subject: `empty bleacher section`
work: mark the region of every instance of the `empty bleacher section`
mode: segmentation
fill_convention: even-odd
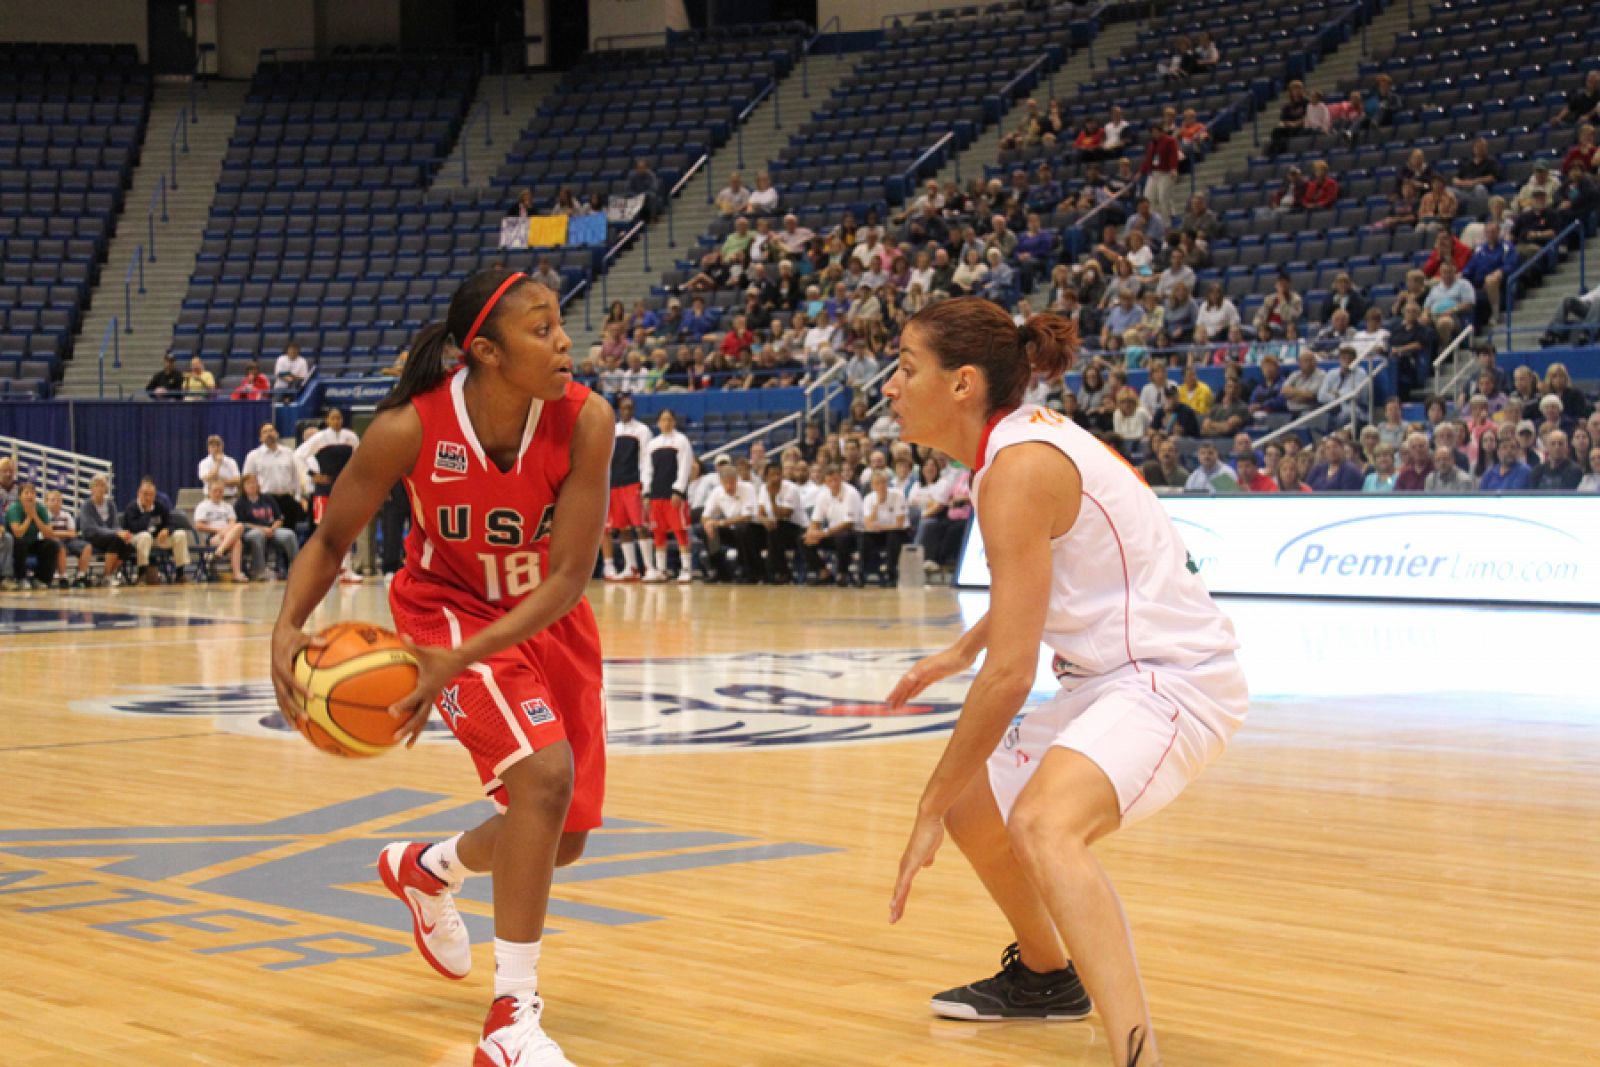
[[[220,380],[236,378],[248,358],[274,359],[291,340],[327,369],[390,361],[421,323],[440,314],[456,282],[493,258],[492,238],[504,209],[457,203],[460,194],[429,195],[426,187],[458,136],[478,73],[475,63],[437,59],[420,62],[376,59],[261,64],[242,112],[213,202],[211,218],[174,334],[173,348],[182,359],[198,353]]]
[[[0,44],[0,281],[0,396],[29,397],[49,395],[74,352],[74,340],[96,285],[138,155],[148,115],[151,78],[132,47],[46,44]]]

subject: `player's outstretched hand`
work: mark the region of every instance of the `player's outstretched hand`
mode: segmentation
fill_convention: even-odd
[[[417,645],[408,635],[401,635],[403,642],[418,662],[419,672],[415,690],[388,708],[391,717],[406,720],[393,734],[396,741],[406,737],[406,747],[413,746],[429,719],[434,701],[444,685],[461,673],[466,667],[455,650]]]
[[[958,673],[968,668],[976,657],[959,650],[957,645],[918,661],[899,681],[889,695],[887,702],[891,710],[903,706],[933,683]]]
[[[936,854],[943,841],[944,831],[941,817],[919,815],[901,860],[897,879],[890,905],[889,920],[891,924],[898,922],[903,915],[913,880],[920,869],[932,866]]]
[[[304,716],[308,693],[295,677],[295,661],[301,651],[307,648],[322,648],[326,643],[324,639],[292,628],[275,628],[272,639],[271,662],[271,677],[278,706],[285,719],[292,724]]]

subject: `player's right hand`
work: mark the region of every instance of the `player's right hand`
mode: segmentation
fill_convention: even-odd
[[[918,661],[899,681],[889,695],[887,702],[891,710],[900,708],[932,684],[967,669],[976,657],[960,650],[958,646],[951,647]]]
[[[278,706],[287,721],[293,724],[303,717],[309,693],[295,677],[295,660],[304,649],[325,647],[326,641],[321,637],[307,634],[297,629],[278,627],[273,632],[271,658],[271,677]]]

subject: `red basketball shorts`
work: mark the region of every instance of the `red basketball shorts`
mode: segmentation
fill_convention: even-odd
[[[611,488],[610,493],[606,524],[607,531],[622,531],[644,526],[641,487],[637,484]]]
[[[471,755],[486,793],[502,811],[508,800],[500,774],[523,758],[565,739],[571,745],[575,784],[565,826],[568,832],[588,831],[600,826],[604,794],[606,725],[601,654],[597,624],[586,600],[538,635],[476,663],[449,683],[436,699],[435,709]],[[425,646],[456,647],[504,614],[464,595],[462,591],[414,578],[403,570],[391,587],[390,606],[398,631]]]
[[[650,503],[650,517],[655,545],[664,547],[669,534],[676,538],[681,545],[687,542],[687,505],[683,501],[652,499]]]

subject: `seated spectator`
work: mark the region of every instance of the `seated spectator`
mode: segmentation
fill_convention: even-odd
[[[280,511],[275,497],[263,492],[260,479],[253,473],[247,473],[243,478],[240,495],[234,505],[234,517],[243,526],[242,541],[251,553],[250,575],[253,580],[262,581],[270,577],[266,560],[266,551],[269,546],[282,556],[285,575],[297,555],[298,541],[293,531],[284,527],[284,513]]]
[[[691,343],[698,344],[710,333],[714,332],[720,324],[720,310],[713,308],[707,309],[705,298],[697,295],[692,299],[690,311],[684,315],[683,326],[683,338]]]
[[[744,212],[750,200],[750,190],[743,185],[741,173],[734,171],[730,176],[728,183],[716,196],[715,203],[722,216],[732,216]]]
[[[739,580],[744,584],[757,584],[761,579],[761,554],[764,542],[763,529],[757,520],[757,492],[753,485],[741,481],[736,466],[720,459],[716,467],[716,485],[711,491],[700,512],[700,520],[706,536],[706,565],[708,581],[733,582],[734,574],[726,551],[736,549],[740,569]]]
[[[1349,141],[1353,141],[1361,129],[1366,117],[1365,104],[1360,90],[1351,91],[1345,99],[1328,105],[1330,132]]]
[[[1552,362],[1547,369],[1544,384],[1545,395],[1558,397],[1561,401],[1563,416],[1574,424],[1582,422],[1589,416],[1590,406],[1583,393],[1573,385],[1566,364],[1559,362]]]
[[[1403,103],[1399,93],[1394,89],[1392,78],[1387,74],[1380,73],[1375,78],[1375,92],[1367,105],[1369,126],[1384,129],[1394,125],[1395,117],[1402,109]]]
[[[1340,367],[1325,373],[1318,394],[1319,406],[1327,405],[1341,398],[1351,399],[1333,414],[1335,423],[1353,424],[1355,418],[1356,396],[1368,382],[1370,376],[1366,370],[1357,365],[1355,348],[1350,345],[1343,345],[1336,351]]]
[[[1190,475],[1184,487],[1186,492],[1213,493],[1237,491],[1238,482],[1233,470],[1221,462],[1218,450],[1215,444],[1208,441],[1201,444],[1198,453],[1198,466]]]
[[[1361,491],[1365,493],[1385,493],[1394,491],[1397,483],[1397,474],[1395,462],[1396,450],[1394,445],[1387,443],[1380,443],[1373,450],[1373,469],[1364,475]]]
[[[1356,353],[1358,360],[1364,360],[1371,356],[1387,356],[1391,336],[1389,331],[1384,328],[1382,314],[1377,307],[1366,309],[1364,326],[1355,332],[1350,342]]]
[[[1442,174],[1434,173],[1428,191],[1423,194],[1418,209],[1418,224],[1420,229],[1433,233],[1451,232],[1453,237],[1452,225],[1460,207],[1456,194],[1449,188]]]
[[[1106,160],[1120,153],[1107,151],[1105,143],[1107,136],[1104,126],[1100,119],[1093,115],[1088,115],[1084,120],[1073,140],[1072,146],[1079,160],[1086,163]]]
[[[1152,426],[1154,430],[1172,439],[1195,438],[1200,435],[1200,422],[1195,411],[1179,399],[1179,389],[1169,383],[1164,389],[1161,406],[1156,413]]]
[[[1124,387],[1117,395],[1116,405],[1112,418],[1112,433],[1124,454],[1131,459],[1142,453],[1143,443],[1153,421],[1153,415],[1140,404],[1139,395],[1130,387]]]
[[[1522,459],[1522,452],[1514,433],[1507,432],[1496,444],[1496,461],[1485,470],[1479,482],[1479,490],[1485,492],[1518,492],[1528,490],[1533,471]]]
[[[1005,260],[1000,248],[991,247],[987,252],[988,272],[980,288],[980,295],[1002,305],[1008,305],[1015,299],[1016,283],[1016,272]]]
[[[160,576],[156,567],[150,563],[151,551],[156,548],[170,551],[177,570],[177,582],[187,581],[186,570],[189,563],[189,536],[186,530],[175,528],[170,510],[158,498],[154,481],[147,476],[139,483],[136,499],[122,515],[122,526],[131,536],[136,563],[142,584],[159,584]]]
[[[1529,178],[1519,191],[1517,198],[1519,207],[1524,211],[1532,209],[1535,205],[1535,198],[1542,193],[1544,197],[1544,206],[1549,207],[1556,202],[1561,180],[1558,172],[1553,172],[1550,160],[1540,158],[1535,161],[1533,170]]]
[[[644,196],[641,214],[646,221],[653,220],[657,215],[661,190],[658,177],[650,168],[647,159],[637,157],[627,179],[626,189],[629,197]],[[559,286],[546,286],[559,293]],[[538,276],[534,275],[535,279],[546,285]]]
[[[1313,491],[1304,482],[1300,467],[1295,455],[1285,454],[1276,461],[1277,481],[1280,493],[1309,493]]]
[[[1190,472],[1181,464],[1177,444],[1169,438],[1164,437],[1153,449],[1153,458],[1147,460],[1141,467],[1141,473],[1146,483],[1153,488],[1183,489],[1188,481]]]
[[[1322,160],[1312,162],[1312,173],[1302,192],[1301,206],[1307,210],[1316,210],[1334,207],[1339,198],[1340,188],[1338,181],[1330,175],[1328,164]]]
[[[89,568],[92,562],[93,550],[89,543],[78,535],[77,526],[74,516],[63,508],[63,499],[61,491],[52,489],[45,494],[45,512],[56,537],[57,552],[53,578],[57,587],[65,590],[69,585],[65,570],[69,556],[76,559],[76,570],[71,585],[78,588],[87,587]]]
[[[1443,263],[1450,262],[1459,274],[1471,257],[1472,249],[1464,243],[1457,240],[1450,231],[1442,231],[1437,234],[1434,240],[1432,252],[1425,261],[1421,272],[1425,279],[1436,278]]]
[[[1504,237],[1498,223],[1490,222],[1485,225],[1484,240],[1472,253],[1462,271],[1462,276],[1480,295],[1477,301],[1477,321],[1479,325],[1490,325],[1496,320],[1502,307],[1505,279],[1516,271],[1520,261],[1514,244]]]
[[[1190,198],[1189,207],[1179,222],[1179,227],[1182,232],[1210,241],[1222,235],[1223,229],[1220,217],[1210,208],[1207,193],[1198,192]]]
[[[1186,264],[1182,250],[1174,247],[1169,253],[1167,266],[1157,277],[1155,291],[1161,299],[1166,300],[1174,288],[1181,285],[1192,291],[1195,281],[1195,272]]]
[[[1283,395],[1288,413],[1298,416],[1316,407],[1325,376],[1323,371],[1318,367],[1315,354],[1308,350],[1303,350],[1299,353],[1297,370],[1289,375],[1283,384]]]
[[[271,380],[261,371],[258,361],[251,359],[240,383],[231,393],[231,400],[260,400],[269,398],[272,386]]]
[[[1269,155],[1276,156],[1287,151],[1292,141],[1307,134],[1306,117],[1310,102],[1302,81],[1295,79],[1288,83],[1288,100],[1280,109],[1278,125],[1272,131],[1268,149]]]
[[[530,276],[532,280],[549,290],[558,294],[563,291],[563,281],[561,275],[554,268],[548,256],[540,256],[535,269]]]
[[[1479,213],[1486,211],[1494,187],[1503,180],[1503,169],[1497,158],[1490,153],[1487,140],[1480,136],[1473,141],[1470,158],[1460,163],[1452,180],[1452,186],[1458,197],[1465,197]]]
[[[1186,157],[1192,158],[1196,152],[1204,149],[1211,141],[1211,134],[1206,124],[1200,120],[1194,107],[1183,110],[1182,121],[1177,130],[1179,144]]]
[[[1332,132],[1332,120],[1330,110],[1321,91],[1313,88],[1309,93],[1309,101],[1306,111],[1305,128],[1309,133],[1326,135]]]
[[[1574,161],[1566,171],[1567,179],[1561,188],[1553,205],[1563,229],[1574,223],[1582,223],[1586,230],[1592,229],[1596,220],[1600,215],[1600,185],[1595,176],[1594,168],[1587,168]]]
[[[536,213],[535,201],[531,188],[522,188],[511,208],[511,213],[524,220]]]
[[[1124,340],[1144,322],[1144,310],[1136,302],[1134,289],[1124,288],[1120,290],[1116,302],[1105,315],[1100,341],[1102,348],[1110,348],[1112,337]]]
[[[291,342],[276,360],[274,372],[274,388],[281,392],[297,392],[310,377],[310,366],[296,343]]]
[[[858,341],[852,345],[852,353],[845,365],[844,378],[847,387],[853,391],[858,391],[866,388],[871,379],[877,375],[880,369],[880,363],[866,345]]]
[[[1257,213],[1259,217],[1267,217],[1305,210],[1305,198],[1309,180],[1298,166],[1292,165],[1287,168],[1282,184],[1269,195],[1266,209]]]
[[[1578,486],[1577,491],[1583,493],[1600,493],[1600,445],[1591,449],[1589,453],[1589,473],[1585,474]]]
[[[152,398],[175,398],[183,392],[185,376],[177,367],[175,355],[169,351],[163,355],[162,367],[147,381],[146,394]]]
[[[1162,347],[1187,345],[1193,340],[1197,326],[1199,307],[1191,297],[1188,286],[1180,283],[1171,290],[1163,309],[1163,335],[1158,343]]]
[[[1600,121],[1600,69],[1587,71],[1582,86],[1569,90],[1564,107],[1551,119],[1553,123],[1559,124],[1564,123],[1577,124]]]
[[[1327,322],[1310,338],[1309,346],[1321,358],[1326,358],[1354,340],[1355,332],[1351,325],[1349,313],[1344,308],[1335,308]]]
[[[120,572],[121,559],[130,552],[124,546],[131,543],[133,537],[121,528],[121,517],[109,495],[109,485],[105,475],[96,475],[91,479],[89,496],[80,507],[77,524],[79,535],[88,542],[90,552],[104,553],[102,583],[120,587],[123,581]],[[88,572],[86,561],[80,556],[79,576],[86,579]]]
[[[1207,288],[1206,295],[1197,312],[1194,339],[1196,344],[1212,344],[1226,339],[1231,328],[1239,326],[1241,321],[1237,307],[1225,294],[1221,284],[1213,281]]]
[[[1551,198],[1545,189],[1535,189],[1531,195],[1531,206],[1516,217],[1515,223],[1516,251],[1521,261],[1526,263],[1534,259],[1545,246],[1554,240],[1562,225],[1559,214],[1551,205]],[[1541,266],[1528,268],[1528,274],[1541,275],[1546,268]]]
[[[1460,276],[1454,261],[1447,260],[1440,264],[1439,274],[1429,292],[1423,308],[1438,328],[1442,336],[1453,337],[1462,324],[1472,324],[1476,301],[1476,294],[1470,282]]]
[[[905,539],[909,524],[906,496],[891,489],[888,470],[881,469],[870,472],[870,491],[863,501],[864,528],[861,537],[861,571],[863,580],[871,580],[879,577],[880,566],[884,571],[880,583],[890,587],[898,582],[900,549]]]
[[[1123,115],[1123,108],[1114,104],[1110,109],[1108,120],[1102,125],[1103,135],[1102,150],[1105,158],[1114,158],[1123,156],[1127,142],[1126,137],[1129,124]]]
[[[1036,282],[1050,272],[1058,245],[1057,235],[1052,231],[1043,229],[1039,213],[1030,212],[1027,217],[1025,231],[1017,237],[1015,251],[1024,289],[1031,289]],[[919,280],[914,271],[910,281],[922,280],[925,292],[932,274],[924,253],[918,253],[919,268],[925,271],[927,276]]]
[[[1189,362],[1183,369],[1182,380],[1177,389],[1177,395],[1180,402],[1193,410],[1196,415],[1203,419],[1211,410],[1216,397],[1209,385],[1199,379],[1195,364]]]
[[[1254,319],[1254,324],[1258,330],[1265,325],[1275,335],[1282,335],[1287,323],[1298,323],[1304,312],[1302,297],[1294,291],[1288,273],[1280,273],[1275,280],[1273,292],[1268,294]]]
[[[577,216],[582,214],[581,206],[571,189],[567,187],[562,187],[558,190],[555,203],[551,210],[553,215]]]
[[[1127,235],[1127,248],[1123,261],[1131,271],[1141,290],[1154,272],[1154,249],[1141,228],[1135,228]],[[1137,226],[1142,222],[1135,215],[1131,221]]]
[[[1335,277],[1329,295],[1323,303],[1319,317],[1320,322],[1329,322],[1335,310],[1343,309],[1347,314],[1351,324],[1364,321],[1368,303],[1361,293],[1354,288],[1350,275],[1341,270]]]
[[[1419,195],[1431,187],[1435,169],[1429,164],[1423,151],[1418,147],[1409,153],[1406,161],[1396,175],[1395,188],[1399,189],[1408,179],[1415,184]]]
[[[1541,343],[1546,346],[1569,344],[1578,345],[1593,344],[1600,340],[1600,284],[1582,295],[1565,297],[1557,313],[1550,322],[1541,338]]]
[[[1424,320],[1421,304],[1414,300],[1407,300],[1403,306],[1402,323],[1391,332],[1389,343],[1389,357],[1396,362],[1400,388],[1408,395],[1421,387],[1429,375],[1440,344],[1438,333],[1432,325]]]
[[[730,329],[725,332],[718,347],[721,352],[730,358],[735,359],[747,352],[756,344],[756,336],[750,328],[745,315],[735,315]],[[624,381],[616,392],[628,391],[628,382]]]
[[[1270,477],[1261,471],[1258,459],[1253,452],[1245,452],[1236,456],[1234,462],[1236,477],[1235,491],[1247,493],[1275,493],[1279,491],[1277,483]]]
[[[812,512],[810,525],[802,539],[806,549],[809,574],[813,585],[833,579],[840,585],[850,584],[850,566],[858,546],[862,509],[862,498],[856,487],[845,480],[838,465],[830,463],[822,471],[824,489],[818,496]],[[822,552],[830,553],[831,563],[824,565]]]
[[[1308,480],[1309,487],[1316,493],[1335,492],[1359,492],[1363,490],[1364,478],[1361,469],[1351,461],[1344,441],[1338,435],[1330,434],[1322,439],[1318,459]]]
[[[774,214],[779,207],[780,197],[778,190],[774,187],[770,175],[764,171],[757,174],[756,189],[750,192],[741,211],[750,214]]]
[[[1425,477],[1423,492],[1450,494],[1473,493],[1476,489],[1476,485],[1471,475],[1457,466],[1455,454],[1451,448],[1441,446],[1433,450],[1433,471]]]
[[[1388,214],[1383,219],[1373,223],[1371,228],[1375,230],[1384,230],[1415,226],[1419,220],[1421,196],[1421,187],[1410,178],[1403,178],[1395,191],[1391,194]]]
[[[1193,62],[1197,73],[1208,73],[1220,63],[1220,51],[1209,31],[1201,29],[1196,38],[1193,53]]]
[[[1259,363],[1263,378],[1252,390],[1249,401],[1249,407],[1252,415],[1261,416],[1281,413],[1287,410],[1283,395],[1284,381],[1280,374],[1280,363],[1278,357],[1268,354]]]
[[[207,439],[207,456],[199,462],[197,474],[201,486],[208,489],[212,484],[222,485],[226,497],[230,499],[236,494],[240,480],[240,473],[237,463],[225,454],[222,437],[212,434]]]
[[[952,276],[952,284],[954,291],[962,295],[975,295],[987,277],[990,268],[982,261],[977,248],[970,248],[963,254],[961,262]]]
[[[1243,397],[1243,386],[1239,378],[1229,378],[1224,384],[1222,396],[1203,416],[1200,431],[1201,436],[1214,437],[1228,436],[1237,433],[1250,423],[1251,412]]]
[[[236,582],[246,582],[250,579],[241,568],[244,526],[237,518],[235,509],[224,501],[224,487],[220,479],[207,483],[207,497],[195,507],[193,518],[194,526],[203,543],[210,546],[215,557],[220,558],[226,555],[231,564],[231,579]]]
[[[1560,173],[1570,175],[1572,166],[1577,165],[1583,173],[1593,173],[1600,169],[1600,146],[1596,142],[1596,126],[1590,123],[1585,123],[1579,127],[1577,143],[1572,146],[1564,156],[1559,169]]]
[[[19,587],[25,590],[35,587],[49,588],[54,577],[60,552],[60,538],[52,524],[46,506],[39,500],[36,486],[31,482],[19,479],[16,483],[16,499],[5,508],[3,516],[12,545],[12,569]],[[30,558],[35,562],[34,579],[28,579],[26,567]]]

